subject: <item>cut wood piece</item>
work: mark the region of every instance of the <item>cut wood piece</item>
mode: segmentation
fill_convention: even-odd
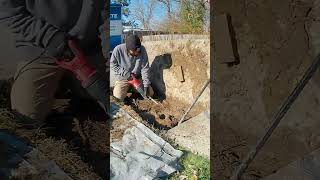
[[[184,76],[183,67],[182,66],[178,66],[178,77],[180,81],[180,82],[184,82],[185,81]]]
[[[213,31],[214,47],[215,51],[214,51],[216,59],[219,63],[232,63],[237,61],[236,54],[236,46],[232,31],[231,23],[230,18],[227,14],[223,14],[215,17],[213,21],[213,26],[214,30]]]

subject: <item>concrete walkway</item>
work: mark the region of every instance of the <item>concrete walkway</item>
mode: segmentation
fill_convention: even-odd
[[[209,111],[205,111],[197,116],[186,121],[178,126],[173,128],[168,131],[168,136],[173,139],[181,146],[193,152],[198,154],[203,155],[208,158],[210,157],[210,116]]]
[[[287,166],[281,169],[276,173],[269,176],[263,179],[264,180],[319,180],[320,178],[320,149],[319,149],[304,157],[299,159],[296,161],[291,163]]]

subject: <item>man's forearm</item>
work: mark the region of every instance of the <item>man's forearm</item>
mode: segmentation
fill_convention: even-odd
[[[116,66],[111,66],[111,71],[112,69],[115,73],[115,74],[123,77],[127,79],[130,77],[130,72],[128,71],[124,68],[118,65],[114,65]]]
[[[115,57],[111,57],[110,65],[110,69],[117,75],[118,75],[127,79],[130,77],[130,72],[126,69],[122,67],[118,64],[114,58]]]

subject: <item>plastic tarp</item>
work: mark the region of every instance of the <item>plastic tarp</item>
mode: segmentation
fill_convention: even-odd
[[[42,180],[43,179],[58,180],[72,180],[69,176],[58,167],[55,162],[48,160],[44,155],[24,141],[18,138],[14,135],[4,130],[0,130],[0,180],[13,179],[39,179],[40,176]]]
[[[173,148],[170,144],[158,136],[152,131],[142,124],[135,120],[128,114],[113,103],[111,107],[113,117],[122,116],[129,122],[133,123],[134,125],[125,131],[122,139],[119,141],[111,143],[110,163],[111,171],[111,179],[116,180],[128,179],[130,177],[131,180],[138,180],[161,179],[166,177],[179,169],[178,159],[182,156],[182,152]]]

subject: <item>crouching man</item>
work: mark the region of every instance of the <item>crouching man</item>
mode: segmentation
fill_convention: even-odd
[[[149,69],[148,56],[145,47],[141,45],[141,42],[138,36],[134,35],[129,35],[125,44],[121,44],[115,47],[112,53],[110,61],[110,68],[113,74],[114,74],[115,82],[113,91],[113,95],[118,99],[122,101],[124,100],[130,87],[128,81],[132,80],[132,75],[142,81],[144,92],[144,96],[148,96],[153,97],[154,92],[151,86]]]

